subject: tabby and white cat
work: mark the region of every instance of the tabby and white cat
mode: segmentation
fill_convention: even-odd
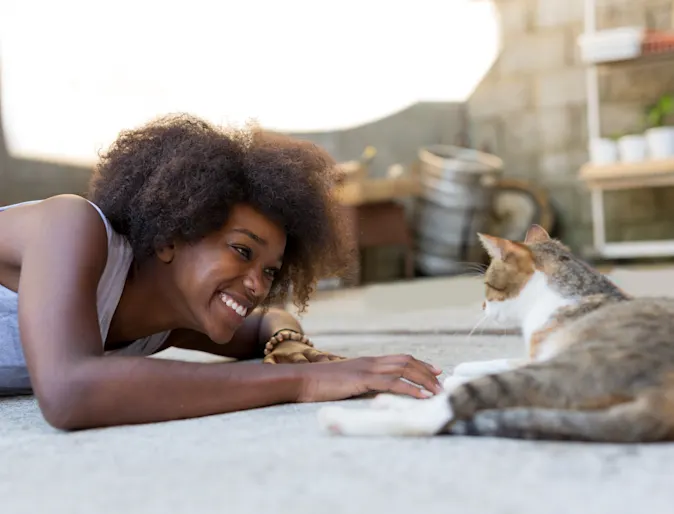
[[[523,244],[485,235],[479,237],[492,260],[485,274],[486,300],[483,307],[488,317],[519,322],[529,353],[523,360],[497,360],[461,364],[444,383],[445,392],[424,401],[387,394],[376,396],[366,410],[330,406],[319,409],[319,424],[330,433],[352,436],[430,436],[444,434],[615,442],[674,440],[674,298],[632,298],[601,274],[576,257],[561,242],[551,239],[542,227],[532,226]]]

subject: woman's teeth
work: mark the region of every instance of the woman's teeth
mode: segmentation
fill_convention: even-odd
[[[241,317],[245,317],[247,313],[247,308],[238,304],[234,299],[223,293],[221,295],[221,300]]]

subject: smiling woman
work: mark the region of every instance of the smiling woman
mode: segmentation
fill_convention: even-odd
[[[101,159],[92,178],[88,198],[66,195],[0,208],[0,394],[35,393],[46,420],[57,428],[71,429],[187,418],[289,402],[337,400],[372,391],[393,391],[421,398],[439,392],[438,369],[407,355],[346,359],[316,350],[295,318],[283,310],[267,308],[272,300],[285,300],[292,288],[293,303],[304,309],[319,278],[347,270],[350,259],[347,241],[329,191],[337,173],[334,161],[322,150],[311,143],[257,129],[223,130],[189,115],[164,117],[135,130],[123,132]],[[263,363],[210,364],[143,358],[171,346],[199,350],[242,360],[265,358]],[[299,362],[322,362],[321,366],[295,366]]]

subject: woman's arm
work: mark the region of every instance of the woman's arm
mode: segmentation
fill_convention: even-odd
[[[107,259],[107,238],[104,225],[98,213],[83,199],[71,195],[47,200],[37,206],[42,211],[29,231],[22,258],[22,268],[19,289],[19,320],[25,354],[34,391],[47,421],[56,427],[66,429],[179,419],[291,401],[297,397],[299,378],[292,366],[277,369],[272,367],[181,362],[142,358],[104,356],[96,308],[97,285]]]
[[[125,424],[146,423],[197,417],[295,401],[321,401],[342,399],[370,391],[390,391],[422,398],[427,395],[417,387],[399,379],[403,378],[434,392],[441,390],[436,376],[440,371],[409,356],[385,356],[307,366],[248,363],[197,363],[138,357],[104,356],[96,305],[97,285],[107,259],[107,239],[104,224],[95,209],[83,199],[75,196],[58,196],[34,206],[39,215],[31,217],[36,222],[26,223],[21,250],[21,275],[19,283],[19,322],[23,346],[33,388],[45,419],[54,427],[66,430]]]
[[[246,360],[262,358],[264,345],[277,331],[284,329],[291,329],[302,333],[302,327],[293,315],[283,309],[275,308],[269,308],[266,312],[262,309],[257,309],[247,317],[230,342],[224,345],[216,344],[205,335],[191,330],[182,330],[174,331],[166,341],[165,348],[172,347],[199,351],[240,360]]]

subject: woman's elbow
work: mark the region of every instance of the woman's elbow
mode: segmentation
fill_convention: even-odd
[[[34,389],[41,412],[46,422],[57,430],[71,431],[84,428],[87,414],[87,407],[85,401],[89,387],[83,380],[64,377],[43,380]]]

